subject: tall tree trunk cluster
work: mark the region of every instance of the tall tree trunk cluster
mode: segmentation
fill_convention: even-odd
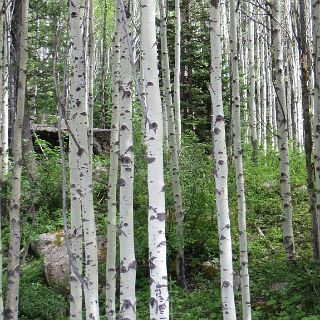
[[[240,269],[242,320],[252,320],[249,273],[249,264],[244,156],[246,144],[250,151],[252,164],[256,165],[265,160],[270,152],[279,152],[280,199],[282,207],[282,231],[285,257],[288,262],[296,261],[296,249],[293,224],[294,209],[290,175],[291,149],[299,153],[304,145],[307,174],[313,255],[317,261],[320,256],[320,28],[320,1],[312,0],[312,8],[307,0],[283,1],[273,0],[263,4],[252,1],[228,1],[210,0],[210,59],[211,133],[214,164],[215,195],[217,218],[222,311],[224,320],[237,320],[234,287],[234,269]],[[194,23],[190,16],[190,3],[174,0],[174,16],[171,20],[174,32],[173,53],[169,52],[170,15],[167,0],[141,0],[140,7],[128,0],[114,0],[114,29],[111,54],[111,88],[110,161],[106,210],[107,226],[107,246],[105,291],[106,297],[105,307],[106,319],[136,320],[137,316],[136,277],[138,266],[135,249],[134,188],[135,156],[134,147],[135,117],[141,116],[141,128],[146,156],[148,200],[146,219],[148,226],[148,261],[150,277],[149,311],[151,320],[170,320],[170,304],[167,266],[165,168],[164,155],[168,150],[170,161],[173,203],[175,214],[175,269],[177,283],[184,289],[188,288],[185,261],[185,217],[179,157],[183,151],[184,141],[181,102],[189,103],[188,112],[194,118],[195,102],[191,93],[188,101],[181,101],[180,78],[186,76],[189,86],[193,85],[193,62],[181,71],[181,36],[181,11],[190,22]],[[70,319],[100,319],[98,271],[98,259],[92,176],[94,139],[93,134],[95,96],[100,98],[100,126],[107,127],[108,14],[109,2],[103,0],[103,16],[100,63],[94,60],[98,56],[95,35],[94,2],[90,0],[73,0],[68,3],[70,48],[66,50],[65,81],[66,109],[64,116],[69,137],[70,207],[70,231],[64,237],[71,242],[70,266]],[[4,217],[2,190],[8,182],[9,164],[12,163],[12,185],[9,212],[10,235],[8,253],[8,286],[5,304],[2,291],[3,271],[3,255],[0,229],[0,320],[19,320],[19,294],[22,235],[20,213],[22,189],[23,157],[22,147],[24,118],[27,109],[28,21],[29,0],[22,0],[18,4],[0,0],[0,219]],[[232,224],[234,220],[230,215],[228,177],[231,164],[235,167],[239,248],[238,268],[233,262]],[[18,58],[18,73],[11,100],[16,102],[12,110],[13,136],[9,159],[9,104],[10,54],[14,51]],[[10,21],[13,10],[18,21],[15,32],[18,50],[12,50]],[[226,127],[224,94],[230,98],[230,128]],[[223,56],[228,64],[229,87],[223,83]],[[94,77],[96,72],[100,75],[99,94],[95,95]],[[312,33],[308,27],[308,12],[312,12]],[[226,137],[229,128],[231,135],[228,146]],[[140,109],[136,106],[135,95],[140,103]],[[158,68],[161,64],[161,87]],[[121,288],[117,297],[117,280]]]

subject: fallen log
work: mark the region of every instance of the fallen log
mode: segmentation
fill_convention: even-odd
[[[45,124],[31,124],[31,132],[33,137],[33,141],[39,139],[47,141],[52,147],[59,146],[58,127]],[[94,154],[104,154],[109,152],[110,148],[110,129],[93,128],[93,150]],[[62,129],[65,134],[67,140],[68,139],[67,128],[65,125],[62,125]],[[35,144],[35,151],[41,153],[41,150]]]

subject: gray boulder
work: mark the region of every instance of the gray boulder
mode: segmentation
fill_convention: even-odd
[[[38,256],[43,257],[45,274],[48,285],[55,286],[62,292],[67,294],[70,290],[70,272],[71,268],[63,231],[59,231],[52,233],[46,233],[39,235],[38,239],[31,244],[32,251]],[[99,262],[105,261],[106,255],[106,238],[102,236],[97,236],[98,258]]]

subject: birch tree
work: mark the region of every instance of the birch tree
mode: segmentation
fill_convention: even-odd
[[[256,114],[255,91],[255,62],[254,39],[254,32],[253,7],[251,1],[248,5],[248,12],[249,16],[248,27],[248,47],[249,69],[250,76],[249,81],[249,99],[248,101],[250,113],[250,127],[252,150],[252,158],[254,162],[258,162],[258,148],[257,125]]]
[[[116,318],[115,302],[116,290],[116,249],[117,227],[117,186],[118,178],[119,156],[119,76],[120,54],[120,19],[121,9],[119,1],[115,0],[115,31],[113,49],[112,64],[111,68],[112,74],[112,119],[111,126],[110,149],[110,159],[109,180],[108,185],[109,189],[108,196],[108,216],[107,239],[107,250],[106,273],[106,315],[108,320],[115,320]]]
[[[315,160],[315,164],[316,191],[316,198],[317,202],[316,205],[318,232],[318,244],[320,247],[320,28],[319,24],[320,16],[320,2],[317,0],[313,0],[312,3],[313,12],[312,16],[313,22],[313,52],[314,80],[314,130]]]
[[[13,164],[12,187],[11,201],[9,210],[10,226],[10,237],[8,261],[8,281],[7,302],[5,312],[6,319],[18,320],[19,287],[20,279],[20,250],[21,240],[20,217],[21,182],[22,166],[22,131],[24,115],[25,103],[27,62],[28,58],[28,22],[29,0],[22,0],[21,5],[20,45],[18,78],[17,99],[16,109],[17,111],[14,126],[13,151]]]
[[[82,243],[82,233],[83,235],[85,250],[85,273],[86,285],[83,287],[86,307],[86,315],[87,319],[99,320],[98,289],[98,270],[97,251],[96,232],[93,205],[92,182],[92,172],[88,139],[89,119],[87,84],[88,78],[86,64],[86,45],[85,41],[86,37],[85,28],[86,26],[85,11],[89,7],[81,0],[69,2],[71,41],[72,45],[71,62],[72,75],[70,89],[70,108],[69,112],[70,124],[70,137],[69,141],[70,153],[69,157],[70,161],[70,174],[71,214],[72,244],[74,257],[77,263],[77,267],[81,270],[83,252]],[[80,280],[73,274],[71,277],[71,317],[81,320],[82,300],[81,287]]]
[[[176,135],[179,149],[181,145],[182,129],[181,118],[180,87],[181,65],[181,19],[180,0],[175,0],[175,61],[174,84],[174,102],[176,131],[177,133]]]
[[[148,176],[148,193],[149,197],[148,220],[149,263],[150,276],[151,280],[150,289],[150,319],[159,320],[169,320],[169,300],[166,258],[165,213],[165,197],[163,167],[163,129],[161,101],[158,74],[158,65],[157,56],[155,15],[156,11],[156,0],[141,0],[141,46],[146,90],[145,88],[147,109],[146,116],[147,150]]]
[[[220,259],[221,281],[221,288],[223,315],[223,320],[236,320],[236,314],[233,287],[232,245],[229,213],[228,194],[228,160],[226,146],[226,137],[222,93],[222,82],[221,78],[222,66],[221,37],[221,31],[220,20],[221,8],[219,0],[212,0],[210,8],[210,29],[211,51],[210,91],[212,100],[212,132],[213,146],[216,168],[214,173],[215,179],[216,200],[218,217]]]
[[[120,57],[119,76],[120,120],[120,193],[120,220],[119,231],[120,253],[120,319],[128,319],[132,320],[136,319],[136,299],[135,292],[136,270],[136,264],[134,248],[133,201],[134,165],[133,140],[132,111],[132,73],[130,59],[130,55],[127,37],[131,38],[129,34],[127,35],[124,25],[126,22],[131,29],[131,15],[129,5],[126,1],[120,0],[123,1],[122,14],[120,32]]]
[[[299,10],[300,24],[298,34],[300,57],[301,80],[302,92],[303,119],[304,135],[304,146],[306,159],[307,179],[307,184],[309,195],[309,209],[311,218],[313,254],[315,259],[319,259],[319,250],[317,221],[316,210],[316,198],[314,190],[314,167],[312,159],[313,147],[311,124],[310,105],[311,100],[310,89],[309,85],[311,80],[310,77],[311,73],[310,54],[307,37],[306,5],[305,0],[299,0]]]
[[[290,167],[288,144],[288,136],[286,99],[285,90],[285,85],[283,63],[283,46],[281,26],[278,23],[282,21],[281,0],[274,0],[272,3],[272,11],[273,15],[272,24],[274,64],[273,66],[274,72],[274,82],[276,94],[276,107],[278,127],[278,145],[280,157],[280,187],[282,207],[283,212],[282,223],[283,236],[286,258],[289,262],[295,260],[295,251],[292,221],[292,205],[291,190]]]
[[[4,60],[2,52],[4,45],[4,23],[5,19],[4,2],[5,1],[1,0],[0,3],[0,64],[0,89],[2,93],[0,96],[0,320],[3,320],[4,310],[2,284],[3,261],[2,242],[2,234],[1,230],[3,213],[2,212],[2,194],[3,194],[2,190],[5,179],[6,172],[5,163],[6,151],[4,151],[5,147],[5,144],[2,138],[2,131],[7,129],[4,123],[3,126],[3,121],[5,118],[5,107],[3,94],[4,90]]]
[[[168,128],[168,139],[170,159],[171,163],[172,183],[176,221],[177,250],[176,265],[176,271],[178,284],[185,288],[187,287],[185,272],[184,249],[184,227],[183,223],[184,219],[184,215],[181,190],[178,154],[179,135],[178,131],[176,131],[171,89],[170,71],[169,60],[169,55],[167,41],[167,31],[166,0],[160,0],[160,21],[161,49],[161,59],[162,73],[164,97],[164,104],[167,110]]]
[[[238,45],[237,28],[238,16],[236,10],[235,0],[230,0],[230,50],[231,70],[232,92],[232,111],[233,143],[236,171],[236,181],[238,205],[238,224],[239,232],[240,254],[240,271],[241,283],[242,301],[243,319],[247,320],[251,318],[251,308],[249,283],[248,262],[247,234],[246,225],[246,206],[244,181],[243,158],[243,151],[241,141],[241,128],[240,95],[239,82],[240,84],[239,72]]]
[[[0,175],[1,183],[5,181],[6,175],[8,171],[8,149],[9,143],[8,139],[9,119],[8,79],[9,75],[9,66],[10,44],[11,43],[10,38],[11,4],[4,1],[0,1],[1,14],[0,46],[1,50],[0,57],[0,63],[1,67],[0,74],[1,89],[0,102]]]

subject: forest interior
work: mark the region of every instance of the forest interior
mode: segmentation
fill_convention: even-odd
[[[0,0],[0,320],[148,320],[320,320],[320,0],[7,0]]]

